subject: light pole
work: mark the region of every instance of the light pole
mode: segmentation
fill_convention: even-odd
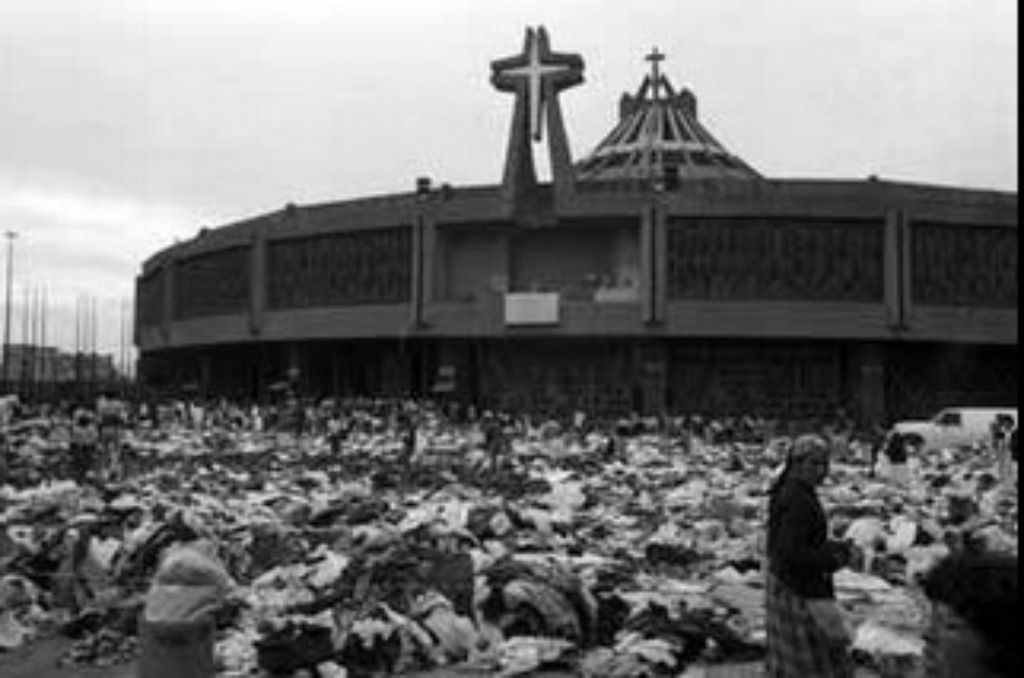
[[[11,322],[11,295],[13,275],[13,242],[18,234],[13,231],[9,230],[4,233],[7,240],[7,253],[6,262],[7,266],[6,277],[5,326],[4,333],[3,356],[3,375],[5,386],[9,385],[10,381],[10,344]]]

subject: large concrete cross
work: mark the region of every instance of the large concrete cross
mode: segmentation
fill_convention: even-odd
[[[510,91],[527,98],[529,113],[529,129],[531,138],[535,141],[542,140],[542,116],[549,95],[582,82],[583,61],[578,55],[551,52],[547,33],[543,27],[527,29],[523,52],[519,55],[492,62],[492,84],[501,91]]]

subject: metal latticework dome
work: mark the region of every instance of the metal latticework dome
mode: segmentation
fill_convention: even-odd
[[[627,179],[638,180],[662,180],[673,174],[680,180],[731,178],[745,179],[760,178],[758,173],[717,141],[698,120],[696,97],[688,88],[677,92],[667,78],[658,72],[658,64],[664,57],[656,50],[646,57],[652,64],[652,74],[647,74],[635,96],[624,94],[620,101],[620,121],[591,154],[576,164],[577,179],[584,182]]]

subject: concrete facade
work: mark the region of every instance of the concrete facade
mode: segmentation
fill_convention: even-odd
[[[518,92],[504,183],[493,186],[419,186],[416,192],[282,210],[200,233],[196,238],[159,252],[145,262],[137,281],[136,341],[141,353],[141,376],[156,386],[198,381],[206,391],[252,395],[293,367],[309,392],[429,393],[439,368],[454,366],[460,395],[494,407],[658,411],[687,409],[812,414],[843,406],[868,423],[944,405],[941,394],[987,405],[1015,404],[1017,329],[1017,195],[882,181],[808,181],[737,177],[578,182],[569,158],[555,89],[546,101],[554,180],[544,185],[523,169],[531,151],[525,89]],[[518,324],[505,315],[507,295],[557,294],[556,314],[539,324]],[[961,366],[942,380],[906,356],[931,357]]]

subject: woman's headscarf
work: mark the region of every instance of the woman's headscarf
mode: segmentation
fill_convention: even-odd
[[[828,453],[829,447],[824,438],[817,434],[802,434],[796,438],[787,450],[784,465],[782,470],[770,489],[770,493],[773,494],[784,485],[796,464],[814,453],[821,451]]]

